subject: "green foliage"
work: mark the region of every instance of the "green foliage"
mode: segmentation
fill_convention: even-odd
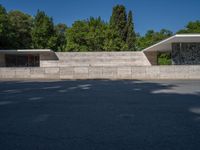
[[[8,12],[8,14],[6,10],[1,4],[0,6],[0,49],[17,49],[40,48],[47,48],[51,49],[55,51],[129,51],[142,50],[160,41],[169,37],[173,34],[171,31],[164,29],[158,32],[153,30],[149,30],[144,36],[136,35],[134,29],[133,15],[131,11],[127,14],[125,6],[121,5],[117,5],[113,8],[112,15],[108,24],[102,21],[100,17],[96,18],[91,17],[90,19],[86,20],[79,21],[75,21],[73,25],[69,28],[64,24],[60,24],[54,25],[52,18],[48,16],[42,11],[38,11],[35,17],[32,17],[29,15],[17,10]],[[200,33],[200,21],[195,21],[193,22],[189,22],[185,28],[176,33]]]
[[[57,38],[55,38],[56,40],[56,46],[55,50],[60,51],[65,51],[66,41],[66,34],[67,26],[64,24],[60,24],[62,23],[58,24],[55,26],[55,33]]]
[[[105,35],[106,35],[107,25],[102,21],[100,17],[96,19],[92,17],[88,20],[89,33],[88,31],[87,38],[88,50],[91,51],[104,51]]]
[[[114,31],[109,27],[108,26],[106,33],[106,37],[104,45],[104,49],[107,51],[120,51],[128,49],[128,47],[125,42],[125,40],[124,42],[120,36],[119,36],[118,32]]]
[[[135,44],[136,40],[136,33],[135,35],[133,20],[132,11],[129,11],[128,15],[127,28],[127,34],[126,41],[128,48],[128,50],[136,50]]]
[[[11,42],[10,35],[11,37],[10,32],[10,25],[7,13],[5,8],[1,5],[0,6],[0,49],[6,49],[10,48],[10,40]]]
[[[57,41],[56,40],[54,36],[55,36],[54,26],[52,18],[48,17],[43,11],[38,11],[34,19],[34,26],[33,24],[32,34],[33,48],[37,48],[41,49],[46,48],[55,48],[55,43],[51,43],[53,42]]]
[[[67,34],[66,32],[67,37],[66,40],[67,38],[67,43],[66,47],[67,51],[87,51],[88,46],[87,43],[87,34],[89,31],[88,25],[86,21],[76,21],[72,26],[71,28],[67,29]]]
[[[172,64],[171,55],[170,53],[159,53],[158,56],[158,65],[171,65]]]
[[[96,19],[94,18],[90,18],[89,20],[77,21],[73,24],[71,28],[68,29],[66,34],[67,36],[67,43],[66,47],[67,51],[95,51],[93,50],[99,51],[103,51],[104,49],[105,34],[106,28],[106,24],[102,21],[100,17]]]
[[[23,49],[31,48],[32,41],[31,32],[32,24],[33,22],[32,17],[19,11],[10,11],[8,14],[9,20],[11,25],[11,29],[10,33],[12,34],[12,42],[10,43],[12,47],[17,49],[20,48],[25,48]]]
[[[122,5],[115,5],[117,6],[113,7],[112,15],[110,19],[110,28],[114,31],[112,32],[117,32],[117,33],[122,40],[124,41],[126,40],[127,28],[126,30],[127,24],[127,16],[125,7]]]
[[[136,45],[138,50],[142,50],[148,47],[161,41],[173,35],[174,34],[170,31],[165,29],[163,29],[159,32],[155,32],[154,30],[150,30],[146,32],[148,33],[144,34],[146,35],[142,37],[138,35]]]
[[[132,12],[130,11],[127,18],[126,10],[124,6],[122,5],[118,5],[113,8],[113,10],[112,15],[110,19],[110,23],[108,29],[106,33],[106,37],[105,42],[104,49],[108,51],[120,51],[135,50],[136,35],[135,34],[133,21]]]
[[[177,32],[178,34],[191,33],[200,33],[200,21],[193,21],[195,22],[190,22],[186,25],[185,29],[180,30]]]

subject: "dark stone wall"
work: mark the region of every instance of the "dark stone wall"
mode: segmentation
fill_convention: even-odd
[[[172,64],[177,65],[199,65],[200,63],[200,43],[173,43],[172,46]]]

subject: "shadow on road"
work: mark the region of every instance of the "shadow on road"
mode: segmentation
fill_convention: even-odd
[[[132,149],[141,150],[187,150],[200,149],[200,81],[151,81],[129,80],[112,81],[112,80],[72,80],[70,81],[0,81],[0,149],[5,150],[11,150],[15,149],[26,150],[44,149],[51,150],[59,149],[80,150],[134,150]]]

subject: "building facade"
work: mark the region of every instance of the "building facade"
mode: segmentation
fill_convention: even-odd
[[[157,60],[159,52],[160,53],[169,53],[171,57],[172,66],[173,65],[199,65],[200,63],[200,34],[182,34],[178,35],[175,35],[154,45],[143,50],[151,64],[152,65],[158,65],[158,60]]]
[[[90,66],[99,67],[97,66],[106,67],[110,67],[123,66],[127,67],[138,66],[149,66],[158,65],[158,53],[169,53],[171,58],[170,59],[172,65],[200,65],[200,34],[186,34],[184,35],[175,35],[154,45],[151,46],[140,52],[55,52],[51,50],[47,49],[41,49],[19,50],[0,50],[0,67],[63,67]]]

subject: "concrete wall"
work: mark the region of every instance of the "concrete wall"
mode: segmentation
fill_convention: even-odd
[[[50,67],[42,68],[44,67],[38,68],[0,68],[0,79],[200,79],[200,66],[136,66],[132,67],[128,66],[120,67],[100,67],[87,66],[83,67]]]

